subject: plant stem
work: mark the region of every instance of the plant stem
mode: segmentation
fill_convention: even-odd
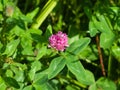
[[[46,18],[53,9],[57,4],[58,0],[49,0],[43,8],[39,14],[36,20],[32,25],[31,28],[38,29]]]
[[[79,82],[78,81],[71,78],[59,75],[58,78],[61,78],[66,80],[71,83],[80,87],[85,88],[83,89],[87,88],[87,86]]]
[[[96,39],[97,45],[99,57],[102,70],[103,77],[104,76],[106,76],[106,74],[104,66],[102,54],[99,41],[99,36],[97,34]]]
[[[108,63],[108,76],[110,79],[111,75],[110,77],[111,73],[111,67],[112,63],[111,54],[111,50],[110,53]]]
[[[29,0],[26,0],[25,6],[24,9],[24,13],[26,13],[29,3]]]

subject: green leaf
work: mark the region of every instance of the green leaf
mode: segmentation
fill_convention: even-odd
[[[49,38],[52,34],[52,26],[50,25],[48,25],[45,33],[46,40],[50,39]]]
[[[67,66],[68,68],[74,75],[79,76],[80,74],[80,77],[84,77],[85,75],[85,70],[80,61],[78,60],[76,59],[78,58],[73,57],[75,56],[69,55],[70,56],[66,57],[67,61]]]
[[[31,23],[33,21],[31,20],[33,19],[29,18],[23,14],[21,14],[20,17],[20,19],[24,21],[24,22]]]
[[[77,54],[81,52],[87,47],[90,42],[90,38],[82,38],[72,43],[67,49],[68,52],[75,54]]]
[[[18,81],[19,82],[23,82],[25,78],[25,74],[24,70],[28,69],[26,68],[28,67],[24,64],[16,63],[15,62],[10,65],[10,69],[13,71],[14,75],[14,79]]]
[[[13,76],[13,72],[9,69],[7,69],[5,74],[6,74],[7,77],[12,77]]]
[[[88,70],[86,70],[86,79],[88,83],[89,81],[89,85],[93,84],[94,82],[95,84],[95,78],[92,72]]]
[[[98,90],[95,82],[94,84],[90,85],[88,89],[89,90]]]
[[[49,90],[47,89],[46,89],[45,84],[41,85],[39,85],[33,84],[33,85],[35,89],[36,90],[42,90],[44,87],[44,90]],[[28,90],[29,90],[29,89],[28,88]]]
[[[46,46],[42,46],[39,50],[37,55],[35,59],[38,60],[43,57],[46,53],[47,51],[47,47]]]
[[[56,90],[48,83],[43,83],[45,84],[37,85],[33,84],[33,85],[35,89],[36,90],[44,90],[42,89],[47,90]]]
[[[23,82],[25,78],[24,71],[22,70],[18,70],[15,74],[14,78],[19,82]]]
[[[66,61],[68,69],[74,74],[78,81],[84,84],[90,84],[91,82],[90,80],[90,83],[88,79],[87,81],[88,78],[86,78],[90,76],[86,75],[88,72],[86,74],[86,72],[83,66],[79,60],[77,60],[77,58],[71,55],[68,55],[66,58],[67,63]]]
[[[25,32],[27,33],[21,38],[21,45],[23,49],[22,52],[23,55],[27,57],[27,60],[34,60],[34,55],[33,48],[32,43],[33,45],[32,41],[33,43],[31,36],[29,32]]]
[[[11,86],[15,87],[15,88],[19,89],[20,87],[17,81],[14,79],[10,77],[4,77],[4,81]]]
[[[98,30],[103,33],[110,33],[112,29],[111,23],[110,23],[109,19],[106,19],[108,18],[103,15],[99,15],[98,13],[97,17],[99,20],[99,22],[96,18],[96,17],[93,16],[92,18],[93,22],[93,24],[96,28]],[[95,30],[94,34],[96,32]],[[92,32],[92,34],[93,34],[93,33]]]
[[[41,62],[36,60],[37,61],[34,61],[31,65],[31,69],[34,68],[36,69],[36,72],[41,69],[42,65]]]
[[[102,77],[96,82],[96,84],[98,89],[103,90],[117,90],[116,86],[114,82],[106,78]]]
[[[38,77],[40,78],[37,80],[35,80],[34,84],[37,85],[41,85],[47,82],[48,80],[48,75],[43,75]]]
[[[34,48],[31,46],[27,46],[29,47],[24,48],[22,52],[22,54],[29,57],[29,56],[33,57],[32,56],[34,57],[34,54],[32,49]]]
[[[48,69],[41,72],[37,73],[36,72],[33,82],[33,84],[38,85],[40,85],[46,83],[48,80]]]
[[[48,90],[56,90],[52,87],[51,83],[46,82],[48,83],[46,83],[47,89]]]
[[[120,63],[120,47],[116,45],[115,44],[112,48],[112,54]]]
[[[21,37],[21,44],[23,48],[33,47],[32,46],[32,38],[30,34],[30,32],[26,31],[28,32],[24,32],[26,33]]]
[[[38,29],[29,29],[28,32],[32,34],[42,35],[40,34],[42,34],[42,30]]]
[[[98,17],[97,17],[100,21],[102,25],[105,32],[109,32],[113,29],[112,28],[110,21],[106,16],[102,15],[98,15]]]
[[[7,86],[6,85],[4,82],[4,81],[0,75],[0,90],[5,90]]]
[[[112,33],[102,33],[100,36],[100,46],[105,49],[110,48],[112,45],[115,39],[115,37],[114,33],[110,32]]]
[[[3,5],[0,0],[0,11],[3,11]]]
[[[10,34],[12,35],[16,34],[15,35],[22,37],[24,35],[25,31],[17,25],[15,26],[13,26],[15,27],[11,29]]]
[[[28,85],[30,86],[26,86],[23,90],[34,90],[32,85]]]
[[[110,7],[111,11],[112,10],[117,16],[119,12],[119,7]]]
[[[10,41],[7,45],[4,53],[3,54],[3,55],[7,54],[7,56],[11,56],[15,51],[16,50],[18,45],[20,41],[21,40],[18,39]]]
[[[68,41],[69,45],[76,41],[77,40],[79,40],[79,35],[78,34],[74,36],[68,39],[70,40]]]
[[[95,28],[101,32],[106,32],[107,34],[107,32],[104,28],[104,26],[101,26],[104,24],[99,21],[98,22],[95,16],[93,16],[92,19],[93,22],[91,26],[95,26]],[[92,27],[92,29],[93,29],[93,28]],[[93,34],[93,33],[92,32],[92,34]]]
[[[65,90],[80,90],[80,88],[76,86],[71,85],[67,85]]]
[[[79,55],[80,59],[85,60],[89,63],[93,63],[91,61],[99,60],[98,59],[98,55],[95,54],[99,52],[98,51],[96,47],[96,45],[91,45],[93,46],[89,46],[82,51]],[[93,54],[93,52],[94,52],[94,53]]]
[[[62,57],[58,57],[54,59],[53,58],[52,62],[51,62],[49,67],[48,70],[49,74],[48,72],[48,79],[50,79],[56,76],[64,67],[66,63],[66,60]]]
[[[31,65],[31,68],[28,74],[31,81],[33,80],[36,72],[41,69],[41,65],[40,61],[36,61],[38,60],[34,61]]]
[[[67,66],[70,71],[74,74],[79,82],[86,85],[90,85],[94,83],[95,83],[95,79],[93,73],[88,70],[85,70],[83,66],[79,60],[74,56],[70,55],[69,55],[66,57],[67,61]]]
[[[26,16],[31,19],[33,19],[38,12],[39,11],[39,7],[36,7],[38,8],[34,8],[36,9],[31,12],[26,14],[28,15],[26,15]]]
[[[89,24],[90,36],[93,37],[99,32],[97,28],[95,26],[93,21],[90,21]]]

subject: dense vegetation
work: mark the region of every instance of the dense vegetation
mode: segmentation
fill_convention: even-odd
[[[119,36],[120,30],[120,0],[0,0],[0,90],[120,90],[120,34]],[[61,33],[60,35],[57,33]]]

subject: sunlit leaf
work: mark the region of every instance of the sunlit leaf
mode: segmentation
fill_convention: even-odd
[[[12,35],[16,34],[15,35],[22,37],[25,33],[25,31],[17,25],[15,26],[13,26],[15,27],[11,29],[10,34]]]
[[[28,74],[31,81],[33,80],[36,72],[41,69],[41,63],[40,62],[36,60],[37,61],[35,61],[31,64],[31,68]]]
[[[6,72],[6,76],[8,77],[12,77],[13,75],[13,73],[9,68]]]
[[[36,73],[34,78],[33,83],[36,85],[40,85],[46,83],[48,80],[48,70],[48,69],[41,72]]]
[[[115,83],[112,81],[106,78],[101,77],[96,83],[97,84],[97,88],[103,90],[116,90],[117,89]]]
[[[95,28],[94,22],[90,21],[89,24],[90,36],[93,37],[99,32],[96,27]]]
[[[53,59],[51,63],[50,64],[49,68],[47,69],[49,70],[48,77],[50,79],[56,76],[64,67],[66,62],[64,58],[62,57],[58,57],[54,59]]]
[[[22,90],[33,90],[33,86],[31,85],[24,87],[24,89]]]
[[[112,48],[112,53],[115,58],[120,62],[120,47],[116,45],[115,44]]]
[[[88,89],[89,90],[97,90],[97,87],[95,82],[94,84],[90,85]]]
[[[68,52],[75,54],[77,54],[83,51],[87,46],[90,42],[90,38],[82,38],[72,43],[67,49]]]
[[[39,10],[38,6],[37,8],[34,8],[36,9],[31,12],[27,13],[27,15],[26,16],[31,19],[33,19],[38,12]]]
[[[48,90],[56,90],[52,87],[53,86],[48,83],[46,83],[39,85],[33,84],[33,85],[35,89],[36,90],[43,90],[41,89]]]
[[[85,71],[86,73],[86,79],[89,83],[90,85],[94,83],[95,83],[95,79],[93,73],[91,71],[87,70]]]
[[[108,48],[110,48],[112,45],[115,39],[115,35],[111,32],[112,33],[102,33],[100,36],[100,46],[105,49]]]
[[[86,71],[83,66],[79,60],[76,60],[78,59],[73,56],[69,55],[70,56],[66,57],[67,65],[68,69],[76,76],[77,80],[84,84],[91,84],[92,81],[92,84],[94,80],[92,74],[91,73],[87,71],[87,74]],[[91,80],[88,78],[92,76]],[[88,75],[88,73],[89,73],[89,74]],[[89,75],[91,76],[88,76]]]
[[[19,39],[15,39],[17,40],[13,40],[7,44],[5,51],[3,54],[3,55],[7,54],[7,56],[11,56],[15,51],[16,50],[18,45],[20,41]]]
[[[38,53],[35,59],[38,60],[41,58],[43,58],[41,57],[45,55],[47,51],[47,47],[45,46],[41,47],[38,51]]]
[[[1,76],[0,77],[0,90],[5,90],[7,86]]]
[[[42,35],[40,34],[42,34],[42,30],[38,29],[29,29],[28,32],[32,34]]]
[[[97,18],[94,16],[92,17],[92,21],[93,23],[92,23],[93,25],[92,26],[94,26],[94,28],[91,28],[91,29],[94,29],[95,32],[92,32],[91,35],[93,34],[94,35],[96,31],[95,31],[95,28],[101,32],[103,33],[110,33],[112,29],[112,26],[109,19],[103,15],[101,15],[99,13],[97,13]],[[97,19],[99,19],[97,20]]]

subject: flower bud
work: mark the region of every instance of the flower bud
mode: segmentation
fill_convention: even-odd
[[[5,14],[6,16],[11,17],[13,15],[14,11],[14,7],[9,5],[7,6],[6,6],[5,10]]]

